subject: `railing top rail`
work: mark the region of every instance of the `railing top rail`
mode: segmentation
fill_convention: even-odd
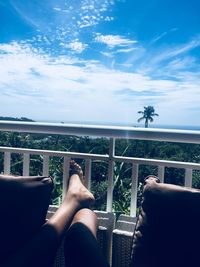
[[[23,132],[34,133],[57,134],[66,135],[89,136],[94,136],[105,137],[120,138],[137,139],[144,140],[165,141],[174,142],[191,143],[200,144],[200,131],[185,130],[163,129],[144,128],[112,126],[92,125],[75,124],[53,123],[31,122],[5,121],[0,121],[0,131],[10,131]]]
[[[102,161],[106,161],[110,160],[109,155],[94,154],[86,153],[68,152],[64,151],[44,150],[24,148],[2,147],[0,145],[0,152],[20,153],[24,154],[37,155],[49,155],[47,156],[70,157],[84,159],[98,160]],[[111,156],[114,161],[131,163],[148,165],[159,166],[171,167],[178,168],[186,168],[196,170],[200,170],[200,165],[199,163],[187,162],[174,161],[166,160],[155,159],[143,158],[129,157],[115,156]]]
[[[20,153],[36,155],[41,155],[54,156],[63,157],[67,156],[75,158],[86,159],[104,160],[108,160],[109,159],[109,155],[96,154],[84,153],[73,152],[63,151],[47,150],[35,149],[23,148],[5,147],[1,147],[0,145],[0,152],[1,152]]]

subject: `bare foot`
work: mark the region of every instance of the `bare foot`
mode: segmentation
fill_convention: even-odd
[[[84,176],[83,177],[83,172],[81,166],[78,164],[73,160],[71,160],[70,163],[70,178],[73,174],[77,174],[82,182],[83,182]]]
[[[75,200],[80,207],[86,207],[93,203],[95,199],[94,198],[93,194],[84,186],[82,182],[83,180],[83,172],[80,166],[75,161],[71,161],[70,164],[70,177],[68,186],[68,190],[65,197],[66,201]]]

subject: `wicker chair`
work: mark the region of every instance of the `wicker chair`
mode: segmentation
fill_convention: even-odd
[[[95,210],[97,211],[93,211],[96,213],[98,221],[98,225],[97,238],[99,245],[107,259],[111,266],[112,262],[112,233],[115,226],[115,222],[116,218],[115,219],[115,214],[111,212],[107,212],[99,211]]]
[[[145,180],[143,195],[143,200],[138,219],[123,215],[120,216],[116,224],[115,228],[112,233],[110,231],[114,225],[114,215],[108,213],[96,212],[99,222],[98,241],[105,254],[109,257],[111,250],[110,246],[112,243],[112,267],[139,267],[143,266],[156,267],[199,266],[199,261],[200,219],[200,190],[192,189],[174,185],[159,183],[158,178],[151,176]],[[190,216],[185,216],[187,211]],[[63,266],[61,265],[54,265],[57,267]],[[57,261],[62,256],[58,256]]]
[[[131,254],[132,242],[133,234],[136,223],[136,218],[124,215],[120,215],[120,216],[116,224],[116,228],[113,231],[113,245],[112,252],[113,250],[112,257],[112,267],[128,267],[130,266]]]

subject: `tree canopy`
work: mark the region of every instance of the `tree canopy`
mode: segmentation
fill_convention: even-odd
[[[153,122],[153,117],[155,116],[159,116],[156,112],[155,114],[155,110],[153,106],[145,106],[144,109],[144,111],[138,111],[139,114],[142,114],[142,118],[141,116],[138,120],[139,123],[141,120],[145,120],[145,128],[149,128],[148,127],[149,122]]]

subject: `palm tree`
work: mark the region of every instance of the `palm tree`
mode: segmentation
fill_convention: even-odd
[[[144,111],[138,111],[138,113],[143,115],[142,117],[138,119],[138,122],[142,121],[140,120],[145,120],[145,128],[149,128],[148,127],[149,120],[151,122],[153,122],[153,117],[155,116],[159,116],[156,112],[155,114],[155,110],[153,106],[146,106],[145,108],[144,106]]]

